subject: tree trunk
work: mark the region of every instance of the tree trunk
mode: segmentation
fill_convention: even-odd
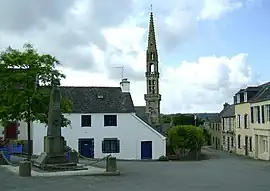
[[[31,161],[32,151],[31,136],[31,124],[29,120],[28,119],[27,126],[27,133],[28,147],[28,151],[27,160],[30,161]]]

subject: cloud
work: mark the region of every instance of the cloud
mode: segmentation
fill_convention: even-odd
[[[51,0],[43,1],[26,0],[22,3],[12,0],[0,0],[0,50],[9,45],[20,49],[23,43],[28,42],[33,43],[39,51],[49,53],[57,57],[63,64],[61,69],[68,75],[63,85],[91,85],[118,86],[121,76],[121,71],[120,67],[124,66],[124,76],[132,80],[131,86],[133,98],[136,105],[144,105],[145,81],[144,75],[146,66],[145,51],[149,18],[149,5],[143,0],[119,0],[115,1],[107,0],[60,0],[56,2]],[[213,56],[205,57],[198,57],[197,61],[191,62],[176,60],[179,58],[173,58],[178,65],[172,67],[168,61],[167,53],[178,52],[177,48],[194,37],[197,31],[198,24],[207,20],[217,20],[242,7],[245,0],[173,0],[167,2],[155,1],[154,8],[155,23],[157,30],[159,52],[162,56],[160,61],[161,77],[162,112],[198,111],[217,110],[222,102],[230,99],[235,90],[253,81],[253,74],[247,63],[248,54],[239,54],[232,57],[217,57]]]
[[[219,57],[213,56],[205,57],[201,57],[195,62],[189,62],[183,61],[178,66],[172,67],[167,67],[165,72],[166,76],[162,79],[161,88],[163,96],[163,111],[188,112],[204,112],[206,108],[211,108],[210,111],[219,111],[222,105],[225,101],[232,102],[232,96],[239,89],[245,87],[250,84],[255,84],[256,81],[250,67],[247,63],[248,55],[242,53],[231,57]]]
[[[223,103],[226,102],[232,102],[232,96],[240,88],[246,87],[248,85],[253,85],[257,84],[248,62],[248,55],[242,53],[231,57],[218,57],[214,56],[204,57],[200,57],[196,62],[190,62],[184,61],[173,67],[166,66],[163,72],[163,76],[160,81],[160,92],[162,95],[161,109],[163,113],[180,112],[215,112],[220,111]],[[63,85],[74,85],[91,86],[95,85],[102,86],[119,86],[120,78],[116,80],[109,79],[106,75],[98,73],[76,72],[66,69],[62,71],[67,74],[67,79],[63,81]],[[137,82],[131,81],[131,92],[135,105],[145,105],[144,94],[146,90],[146,85],[144,81]]]

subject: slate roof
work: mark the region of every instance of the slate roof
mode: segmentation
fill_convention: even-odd
[[[149,116],[146,112],[146,106],[135,106],[135,111],[136,115],[146,123],[149,125],[150,125],[148,122],[148,118]]]
[[[252,102],[258,102],[263,101],[270,100],[270,82],[263,84],[257,87],[259,88],[260,88],[260,89],[256,95],[249,101]]]
[[[120,87],[79,87],[65,86],[61,86],[60,89],[62,96],[71,100],[73,105],[72,108],[72,113],[131,113],[135,111],[134,105],[130,93],[122,92]]]
[[[225,117],[223,118],[230,117],[234,117],[235,115],[235,106],[234,105],[230,105],[230,107],[229,105],[227,109],[226,107],[226,109],[221,115],[221,117]]]

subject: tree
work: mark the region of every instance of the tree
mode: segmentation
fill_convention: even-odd
[[[190,125],[199,126],[203,124],[204,122],[204,121],[198,118],[195,121],[194,115],[190,114],[183,114],[177,113],[179,114],[175,114],[163,115],[161,117],[161,121],[164,123],[171,123],[171,120],[173,120],[173,125]]]
[[[173,149],[177,157],[181,157],[181,154],[185,155],[186,151],[199,153],[204,143],[204,138],[202,129],[198,127],[190,125],[183,125],[181,126],[175,126],[169,129],[168,134],[168,143]]]
[[[48,114],[48,108],[51,89],[51,85],[52,79],[60,80],[66,77],[59,71],[55,67],[61,63],[56,58],[48,54],[41,54],[30,44],[25,44],[22,51],[9,47],[0,54],[0,118],[3,123],[10,121],[23,121],[27,122],[28,136],[28,141],[30,142],[30,126],[33,121],[38,121],[47,124]],[[71,112],[72,102],[64,98],[61,101],[61,109],[63,113],[67,113]],[[62,115],[62,126],[65,127],[71,122]],[[31,145],[28,144],[28,158],[30,161],[31,155]]]

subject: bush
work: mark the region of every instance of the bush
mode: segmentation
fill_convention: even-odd
[[[158,160],[159,161],[168,161],[169,160],[167,156],[160,156]]]
[[[189,125],[182,125],[184,126],[179,126],[171,127],[168,132],[168,147],[174,151],[173,154],[174,154],[179,158],[185,156],[191,152],[195,152],[197,156],[199,154],[202,146],[203,146],[204,142],[204,137],[203,130],[200,128],[195,126]]]

